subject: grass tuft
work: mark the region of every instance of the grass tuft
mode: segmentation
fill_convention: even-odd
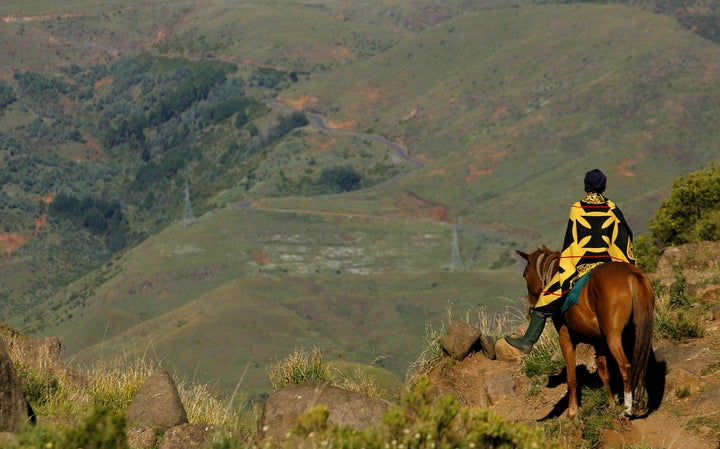
[[[326,381],[330,381],[332,377],[329,367],[324,362],[324,357],[322,351],[314,346],[309,354],[304,348],[295,348],[293,352],[284,359],[271,365],[267,374],[274,392],[284,387],[310,380]]]

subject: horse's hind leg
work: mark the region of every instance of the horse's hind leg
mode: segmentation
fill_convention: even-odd
[[[610,381],[610,377],[609,370],[607,366],[607,360],[606,355],[598,352],[596,356],[597,366],[597,372],[601,380],[606,391],[609,403],[614,403],[615,399],[611,389]],[[596,348],[596,352],[598,351]]]
[[[615,332],[607,335],[607,342],[608,348],[614,359],[616,360],[623,382],[625,414],[628,416],[632,416],[633,401],[630,376],[631,370],[631,366],[624,352],[622,343],[621,332]]]

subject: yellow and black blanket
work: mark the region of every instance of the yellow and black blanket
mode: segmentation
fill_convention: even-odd
[[[567,294],[576,280],[600,264],[611,261],[621,261],[635,263],[631,231],[622,213],[612,201],[597,193],[588,193],[584,199],[573,204],[570,211],[569,220],[561,253],[559,270],[545,288],[536,305],[537,310],[551,312],[558,310],[555,301]]]

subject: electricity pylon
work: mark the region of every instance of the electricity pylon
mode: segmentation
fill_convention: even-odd
[[[184,209],[183,213],[182,222],[183,228],[185,228],[195,223],[195,217],[194,217],[190,200],[188,183],[186,180],[185,187]]]
[[[463,270],[464,268],[462,259],[459,248],[457,230],[456,226],[453,226],[452,233],[451,250],[450,263],[450,267],[449,267],[451,271],[458,270]]]

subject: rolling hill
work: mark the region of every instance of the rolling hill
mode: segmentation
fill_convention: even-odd
[[[35,306],[8,319],[14,326],[37,335],[60,335],[67,358],[82,366],[117,357],[154,357],[183,377],[216,384],[219,391],[230,392],[237,384],[254,397],[267,392],[266,368],[297,346],[319,345],[332,358],[384,367],[401,378],[423,346],[428,326],[441,326],[449,315],[513,309],[521,314],[523,288],[513,251],[545,243],[558,248],[570,203],[579,197],[583,172],[598,166],[609,176],[608,196],[619,203],[636,232],[642,232],[677,177],[718,160],[720,47],[664,16],[623,5],[535,5],[501,2],[371,2],[362,7],[345,2],[301,3],[172,2],[172,9],[156,2],[120,1],[100,6],[79,1],[24,10],[17,1],[0,6],[0,16],[6,17],[2,38],[16,43],[0,51],[7,81],[15,70],[35,70],[53,74],[69,64],[111,63],[121,55],[183,57],[192,62],[218,61],[238,67],[233,77],[249,79],[267,69],[298,77],[268,90],[248,82],[248,95],[274,95],[289,107],[323,115],[333,128],[383,136],[403,146],[422,166],[392,159],[389,150],[377,142],[305,126],[294,130],[248,159],[222,163],[228,139],[246,135],[223,122],[202,130],[196,140],[204,155],[183,168],[194,187],[197,222],[181,226],[182,201],[129,224],[150,231],[134,245],[104,260],[99,268],[73,282],[47,289]],[[324,168],[344,164],[359,168],[368,189],[319,196],[304,190]],[[43,265],[19,264],[41,240],[38,236],[1,265],[15,282],[36,278]],[[136,180],[137,161],[116,166],[101,178],[110,192]],[[13,106],[0,119],[2,131],[12,133],[38,109]],[[275,122],[273,112],[257,108],[250,119],[263,133]],[[42,240],[68,238],[52,219]],[[92,114],[78,115],[79,128],[91,135]],[[110,167],[114,153],[105,151],[96,161],[99,167]],[[158,186],[155,196],[177,191],[183,177],[176,177],[165,192]],[[452,259],[455,232],[463,266]],[[136,84],[129,92],[142,99],[144,85]],[[182,64],[175,59],[158,59],[157,66]]]

